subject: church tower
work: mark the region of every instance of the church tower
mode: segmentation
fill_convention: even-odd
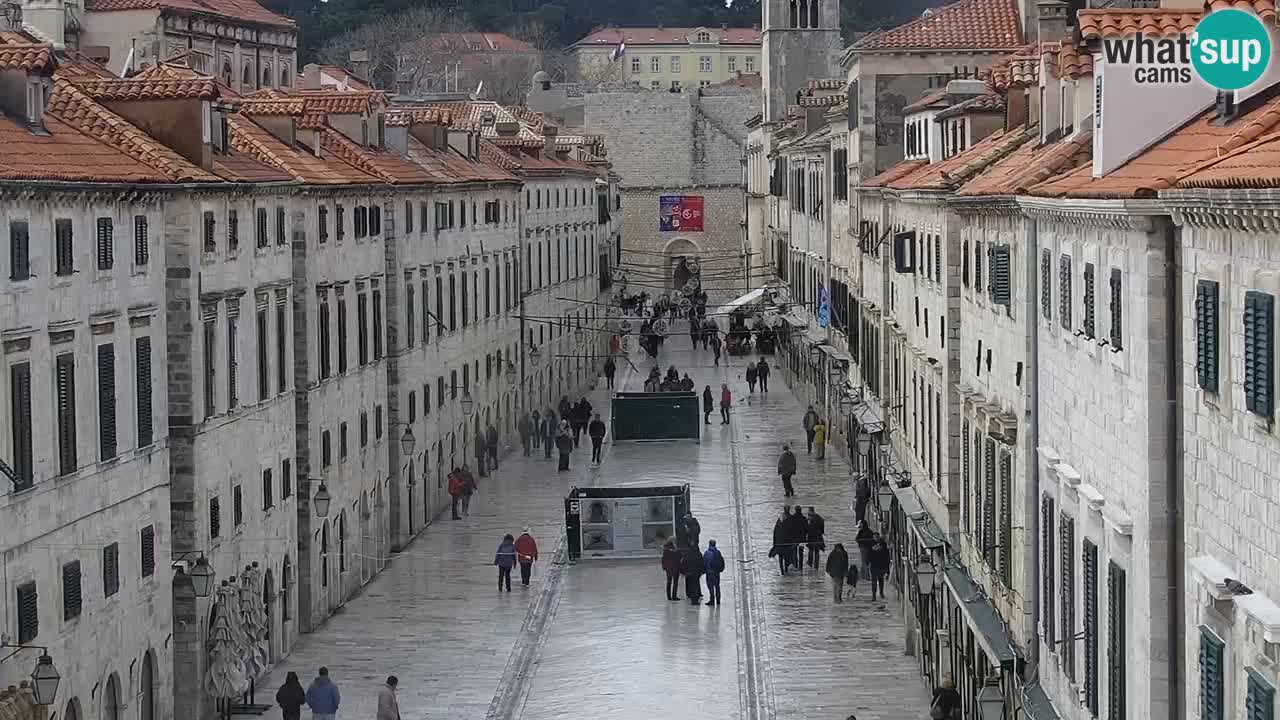
[[[840,64],[843,45],[840,34],[840,0],[763,0],[763,17],[762,79],[766,121],[774,121],[784,116],[787,106],[795,103],[795,92],[805,90],[809,79],[840,78],[845,74]]]

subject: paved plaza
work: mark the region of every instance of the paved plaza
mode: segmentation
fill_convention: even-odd
[[[263,689],[271,693],[290,669],[308,683],[320,665],[327,665],[344,692],[340,718],[374,718],[377,692],[386,674],[398,675],[403,720],[597,717],[624,720],[672,716],[718,719],[786,718],[904,720],[928,717],[928,695],[911,657],[904,655],[902,620],[882,603],[871,603],[865,584],[855,600],[833,606],[829,577],[813,571],[782,577],[767,555],[774,522],[785,500],[774,469],[782,441],[799,444],[796,505],[813,506],[826,518],[828,548],[837,541],[853,547],[849,467],[832,452],[824,462],[805,455],[801,419],[804,408],[774,371],[769,395],[748,396],[741,359],[715,366],[709,351],[689,351],[687,336],[674,335],[658,360],[688,373],[699,389],[728,382],[735,395],[733,421],[724,427],[715,413],[700,442],[607,444],[602,467],[590,468],[586,446],[574,455],[574,471],[556,474],[553,461],[508,457],[495,475],[482,483],[470,517],[456,523],[443,514],[334,618],[301,641]],[[703,539],[716,539],[726,559],[722,607],[707,607],[666,601],[658,560],[586,560],[570,566],[550,562],[563,526],[563,499],[571,485],[689,484]],[[532,587],[499,594],[495,589],[494,550],[503,533],[516,533],[531,525],[542,552]],[[619,389],[639,390],[643,379],[624,366],[619,370]],[[606,413],[609,406],[602,382],[590,402]],[[638,369],[645,373],[653,362],[634,357]]]

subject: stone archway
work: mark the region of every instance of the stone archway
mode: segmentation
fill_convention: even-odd
[[[144,654],[139,685],[140,699],[140,720],[156,720],[156,664],[154,652],[150,649]]]
[[[693,287],[700,287],[701,283],[700,273],[701,247],[694,241],[687,238],[675,238],[668,242],[663,250],[665,272],[664,283],[664,291],[673,295],[692,283]]]
[[[118,675],[113,673],[109,676],[103,698],[102,720],[122,720],[121,712],[122,706],[122,698],[121,687]]]

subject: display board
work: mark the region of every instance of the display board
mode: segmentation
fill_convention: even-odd
[[[702,232],[704,228],[704,198],[700,196],[688,196],[664,195],[659,198],[660,232]]]
[[[573,488],[564,501],[569,560],[584,558],[633,557],[659,557],[667,540],[677,538],[677,530],[689,508],[689,485],[667,486]]]
[[[702,427],[699,412],[700,398],[696,392],[661,392],[657,393],[618,393],[612,398],[611,419],[613,440],[662,440],[691,439],[700,441]]]

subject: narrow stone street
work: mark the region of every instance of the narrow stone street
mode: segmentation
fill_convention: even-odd
[[[826,573],[811,571],[781,577],[768,554],[774,521],[785,501],[774,469],[782,442],[798,445],[797,505],[814,506],[826,519],[828,547],[843,541],[854,556],[849,467],[832,452],[821,463],[805,455],[801,403],[785,388],[780,368],[773,372],[770,394],[748,396],[741,357],[715,367],[710,351],[689,351],[687,336],[674,334],[658,360],[688,373],[698,389],[728,383],[736,396],[732,424],[723,427],[715,412],[700,442],[608,444],[602,468],[589,468],[585,450],[575,453],[572,473],[555,473],[553,461],[508,457],[495,477],[483,482],[469,519],[439,518],[329,624],[302,638],[294,654],[274,672],[266,690],[272,694],[287,670],[297,671],[305,686],[320,665],[327,665],[344,692],[342,717],[373,718],[377,691],[386,675],[398,675],[403,718],[526,718],[533,720],[579,716],[640,719],[669,715],[709,718],[844,718],[855,712],[860,720],[923,718],[928,714],[927,692],[903,646],[902,621],[881,603],[871,603],[865,584],[856,599],[835,607]],[[693,511],[702,524],[702,546],[714,538],[726,557],[722,607],[707,607],[666,601],[659,561],[592,561],[555,567],[551,562],[563,524],[563,498],[572,484],[677,484],[690,483]],[[516,533],[530,524],[543,553],[531,588],[495,593],[494,549],[504,532]],[[639,390],[643,378],[623,366],[618,373],[619,389]],[[604,413],[609,408],[602,384],[590,401]],[[652,365],[633,355],[641,373]]]

